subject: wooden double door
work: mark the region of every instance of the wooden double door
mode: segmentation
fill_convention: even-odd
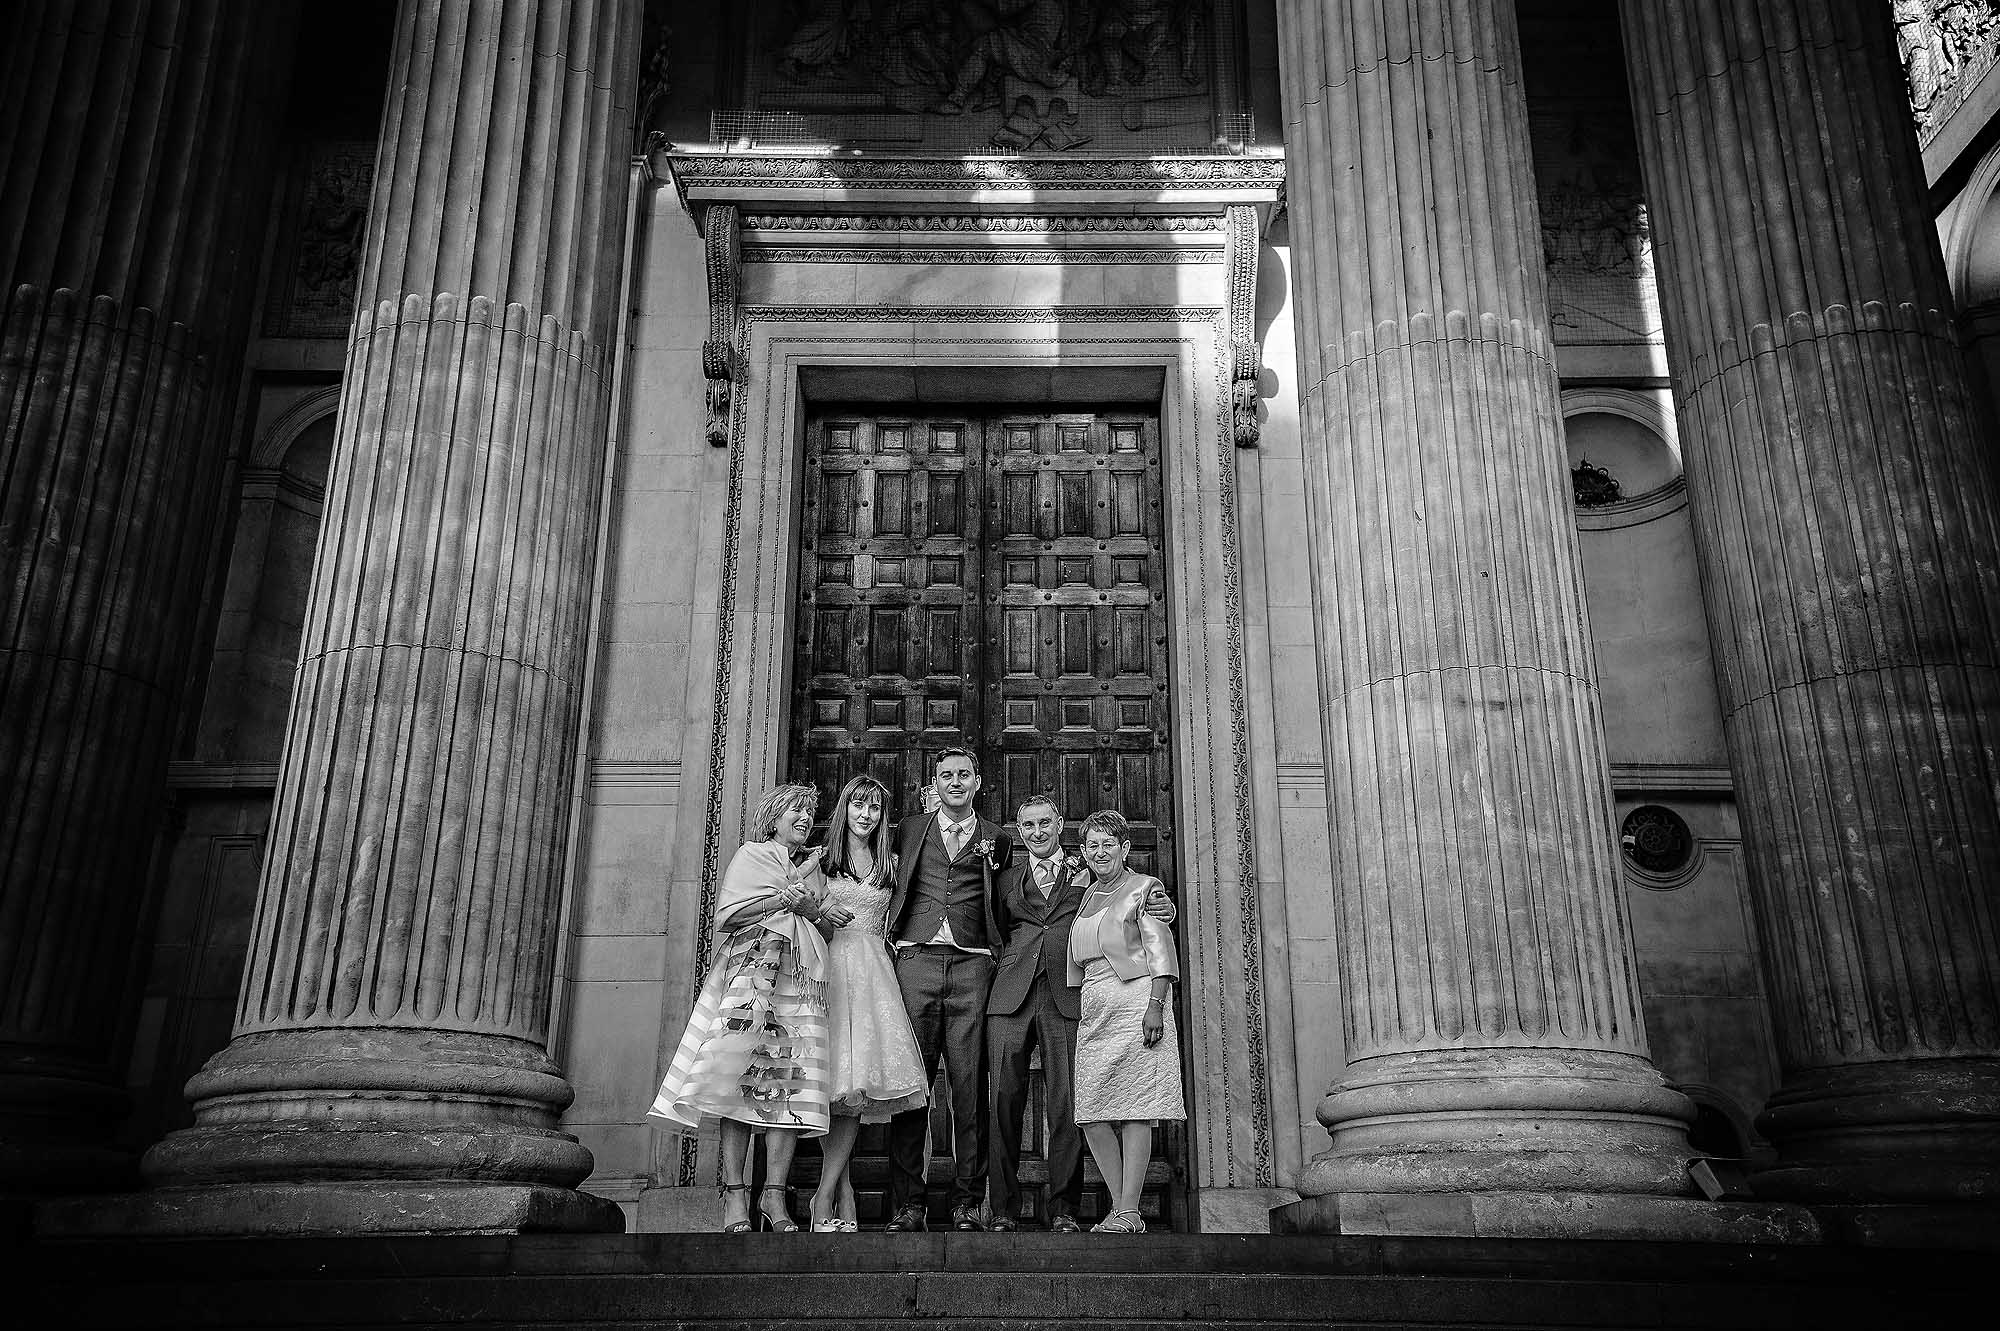
[[[951,744],[975,750],[984,779],[978,811],[1008,825],[1020,801],[1037,792],[1054,794],[1070,823],[1065,839],[1074,847],[1085,814],[1116,808],[1133,826],[1133,866],[1175,886],[1160,457],[1157,416],[1137,411],[893,413],[870,409],[818,411],[808,419],[790,751],[790,772],[815,782],[827,801],[856,773],[872,773],[897,796],[893,817],[916,811],[936,751]],[[1174,1218],[1181,1132],[1161,1133],[1146,1207],[1156,1220]],[[878,1129],[864,1133],[855,1171],[865,1210],[876,1210],[885,1173]],[[1039,1215],[1046,1128],[1033,1093],[1022,1174]],[[949,1143],[942,1105],[934,1113],[933,1142]]]

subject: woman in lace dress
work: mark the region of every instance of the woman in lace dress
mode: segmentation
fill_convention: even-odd
[[[1083,823],[1082,855],[1093,879],[1077,911],[1070,935],[1068,981],[1082,985],[1074,1076],[1073,1114],[1112,1197],[1112,1210],[1095,1230],[1112,1233],[1145,1232],[1139,1206],[1156,1122],[1186,1118],[1171,990],[1179,972],[1175,947],[1168,926],[1145,911],[1146,898],[1158,880],[1126,868],[1131,848],[1129,825],[1119,813],[1107,810],[1091,814]]]
[[[817,848],[795,864],[811,832],[819,795],[810,785],[784,785],[763,796],[753,817],[752,838],[732,859],[717,890],[712,961],[677,1052],[649,1114],[682,1128],[698,1128],[705,1118],[720,1120],[725,1233],[749,1232],[757,1221],[778,1232],[797,1231],[785,1204],[788,1176],[798,1136],[828,1132],[827,948],[820,929],[845,922],[845,913],[826,901]],[[766,1134],[767,1179],[758,1209],[751,1211],[746,1180],[754,1132]]]
[[[885,918],[891,890],[887,788],[871,777],[860,776],[846,783],[833,809],[823,860],[830,920],[852,915],[829,935],[828,991],[830,1131],[822,1142],[823,1172],[811,1205],[812,1229],[821,1232],[853,1232],[857,1226],[854,1194],[847,1170],[861,1122],[887,1121],[894,1113],[923,1104],[928,1096],[923,1067],[886,941]]]

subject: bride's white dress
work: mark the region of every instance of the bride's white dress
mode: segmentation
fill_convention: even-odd
[[[892,892],[838,874],[827,878],[827,899],[853,912],[853,921],[832,933],[828,949],[829,1098],[833,1113],[859,1115],[864,1122],[887,1121],[893,1114],[925,1103],[928,1094],[920,1055],[900,991],[886,940],[885,918]]]

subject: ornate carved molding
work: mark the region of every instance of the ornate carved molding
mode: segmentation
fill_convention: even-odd
[[[1255,207],[1231,204],[1227,211],[1227,257],[1229,268],[1228,353],[1230,359],[1231,405],[1234,441],[1238,447],[1254,447],[1260,438],[1257,411],[1261,358],[1255,330],[1255,298],[1261,234]]]
[[[741,316],[745,323],[767,321],[874,323],[892,320],[914,323],[1011,323],[1036,325],[1067,322],[1145,322],[1174,323],[1208,321],[1219,313],[1214,306],[1073,306],[1030,308],[1007,306],[924,306],[890,307],[750,305],[742,307]]]
[[[1168,232],[1221,232],[1225,218],[1215,215],[1177,216],[1129,215],[1101,216],[984,216],[957,214],[832,215],[799,216],[759,214],[742,218],[744,231],[916,232],[968,233],[981,235],[1002,234]]]
[[[1076,264],[1117,265],[1144,264],[1167,265],[1202,265],[1223,263],[1223,256],[1215,250],[1166,248],[1144,249],[957,248],[916,250],[862,246],[836,248],[808,247],[752,246],[746,252],[749,261],[768,263],[860,263],[885,264],[1055,265]]]
[[[1286,169],[1281,155],[1214,155],[1117,158],[935,157],[861,157],[697,150],[683,147],[666,152],[660,167],[671,173],[684,197],[693,203],[784,194],[888,197],[896,193],[975,192],[984,197],[1015,195],[1047,205],[1049,197],[1099,192],[1142,193],[1148,201],[1248,192],[1260,203],[1274,200]]]
[[[703,216],[709,313],[709,335],[702,347],[703,373],[708,382],[706,435],[711,446],[727,446],[733,385],[742,382],[739,307],[741,284],[741,250],[737,208],[730,204],[710,204]]]

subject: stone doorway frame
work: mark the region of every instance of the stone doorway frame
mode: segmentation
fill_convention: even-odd
[[[1057,404],[1140,374],[1158,381],[1169,630],[1171,745],[1183,915],[1190,1114],[1187,1196],[1195,1229],[1261,1227],[1275,1176],[1276,1130],[1263,977],[1263,909],[1258,896],[1227,312],[1222,306],[1008,308],[938,308],[747,306],[741,309],[744,355],[730,420],[730,460],[716,633],[694,645],[690,670],[715,681],[706,747],[705,799],[682,810],[700,818],[702,918],[707,918],[722,858],[745,812],[783,764],[791,678],[807,381],[836,376],[846,392],[886,401],[927,403],[955,390],[958,402],[1011,397]],[[696,1184],[694,1137],[683,1138],[681,1181]]]

